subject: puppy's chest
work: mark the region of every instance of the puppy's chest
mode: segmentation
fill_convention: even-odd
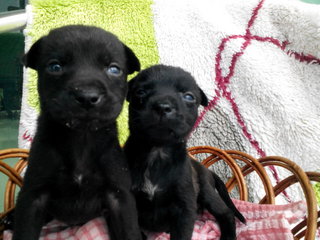
[[[155,194],[161,192],[161,188],[159,182],[153,180],[151,176],[150,171],[147,169],[144,174],[143,176],[143,180],[141,188],[138,190],[146,194],[147,198],[150,200],[152,200],[154,198]]]
[[[168,190],[168,186],[166,183],[165,179],[169,169],[168,168],[169,154],[162,148],[153,148],[147,156],[146,160],[147,164],[143,169],[144,169],[140,174],[140,179],[135,182],[133,187],[135,191],[143,193],[147,199],[152,200],[157,196],[164,194]]]
[[[90,167],[85,168],[83,167],[72,168],[68,167],[61,167],[59,171],[59,177],[58,178],[60,185],[66,185],[73,186],[79,188],[87,186],[91,184],[95,184],[96,186],[96,183],[100,182],[100,179],[102,179],[100,172]]]
[[[102,176],[101,172],[98,167],[95,158],[87,154],[76,154],[69,158],[70,163],[65,165],[61,167],[60,171],[61,179],[67,179],[67,182],[71,185],[78,188],[85,187],[89,185],[97,185],[97,183],[101,182]]]

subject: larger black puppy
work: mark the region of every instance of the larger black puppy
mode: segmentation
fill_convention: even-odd
[[[67,26],[53,30],[34,44],[24,58],[26,67],[34,68],[38,73],[38,89],[40,97],[41,112],[36,133],[31,149],[28,168],[25,177],[23,186],[19,195],[16,207],[13,240],[38,240],[41,226],[45,223],[47,216],[52,217],[71,225],[80,224],[101,215],[106,218],[112,239],[122,240],[126,239],[139,240],[141,236],[138,226],[134,197],[130,192],[131,180],[125,157],[118,143],[116,125],[115,121],[121,110],[127,91],[127,75],[140,69],[140,63],[132,51],[117,39],[114,35],[99,28],[86,26]]]
[[[133,189],[136,199],[139,217],[139,223],[144,230],[162,232],[170,232],[172,240],[186,240],[191,239],[194,224],[198,210],[206,209],[216,217],[222,231],[221,239],[235,239],[235,215],[242,221],[245,220],[235,207],[228,194],[224,184],[218,176],[208,170],[199,163],[190,159],[186,152],[186,139],[196,121],[199,104],[206,106],[208,101],[205,95],[190,74],[179,68],[157,65],[143,71],[129,82],[129,91],[127,99],[130,103],[129,108],[129,125],[131,134],[125,145],[125,152],[128,159],[133,181]]]

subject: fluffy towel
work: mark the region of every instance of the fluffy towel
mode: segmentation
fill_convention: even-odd
[[[133,0],[120,1],[116,0],[31,0],[29,10],[29,22],[26,30],[27,46],[52,28],[71,23],[80,23],[97,25],[113,32],[134,50],[141,61],[143,68],[156,63],[168,64],[182,67],[193,74],[210,99],[209,106],[200,110],[200,115],[189,141],[189,146],[210,145],[226,149],[237,149],[258,157],[269,155],[277,155],[284,156],[296,162],[305,170],[319,170],[320,162],[320,93],[320,5],[312,5],[293,0]],[[19,142],[21,147],[29,147],[35,129],[38,104],[35,75],[34,71],[28,71],[25,76]],[[128,134],[126,112],[125,106],[123,116],[119,119],[120,139],[123,144]],[[284,176],[285,172],[272,170],[273,180],[278,181],[279,176]],[[259,191],[251,187],[252,199],[258,199]],[[225,176],[225,169],[221,167],[215,169],[220,176]],[[302,194],[293,191],[288,193],[291,199]],[[257,182],[254,176],[251,181]]]
[[[160,62],[180,66],[192,72],[203,89],[210,98],[210,105],[201,111],[193,133],[189,142],[189,146],[206,145],[216,146],[225,149],[238,149],[255,156],[276,155],[284,156],[295,161],[305,170],[319,170],[320,162],[319,156],[320,152],[320,94],[320,6],[306,4],[298,1],[272,0],[229,0],[225,1],[201,0],[156,0],[153,7],[156,35],[159,50]],[[286,173],[272,171],[275,180]],[[221,177],[225,174],[225,169],[216,169]]]
[[[263,205],[246,202],[238,200],[234,200],[235,204],[247,220],[246,225],[237,220],[237,240],[268,240],[272,239],[287,240],[292,240],[293,236],[290,230],[293,224],[300,220],[305,216],[306,206],[304,202],[297,202],[285,205]],[[43,228],[40,240],[109,240],[108,232],[106,228],[106,224],[103,218],[97,218],[80,227],[67,227],[57,221],[53,221]],[[195,224],[192,240],[216,240],[220,239],[220,230],[213,216],[206,212],[199,217]],[[170,240],[170,235],[165,233],[148,233],[148,240]],[[12,232],[6,231],[4,236],[4,240],[11,240]]]

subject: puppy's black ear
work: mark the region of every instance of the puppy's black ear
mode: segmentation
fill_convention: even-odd
[[[140,71],[140,63],[138,59],[134,53],[130,48],[125,45],[124,46],[127,59],[127,63],[128,73],[131,74],[136,71]]]
[[[199,88],[200,92],[201,98],[200,104],[203,106],[208,106],[208,99],[204,92],[203,93],[202,89]]]
[[[25,67],[28,67],[33,69],[37,69],[38,64],[38,60],[40,53],[41,46],[44,38],[41,38],[35,42],[31,47],[29,51],[22,57],[22,62]]]
[[[137,77],[137,76],[133,78],[128,82],[128,90],[126,99],[129,103],[131,101],[131,97],[133,93],[133,87],[135,80]]]

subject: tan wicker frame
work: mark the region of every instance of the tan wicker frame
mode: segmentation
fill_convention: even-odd
[[[229,193],[236,185],[241,200],[248,201],[248,188],[244,177],[253,172],[256,172],[260,178],[266,194],[260,201],[261,204],[275,204],[275,197],[282,192],[288,187],[298,182],[303,191],[307,205],[307,218],[293,228],[292,231],[295,239],[315,240],[316,231],[320,224],[320,214],[317,210],[317,204],[315,194],[310,181],[315,181],[320,182],[320,173],[316,172],[305,172],[296,164],[290,160],[282,157],[274,156],[257,159],[243,152],[232,150],[223,150],[208,146],[189,147],[189,155],[193,158],[202,162],[207,167],[208,167],[221,160],[225,162],[230,168],[233,175],[226,184]],[[292,175],[284,179],[274,186],[272,186],[270,179],[264,167],[266,166],[275,166],[284,168],[291,172]],[[197,154],[207,153],[205,159],[197,159]],[[244,163],[243,167],[238,166],[240,162]]]
[[[227,181],[226,185],[229,192],[236,187],[239,192],[239,197],[241,200],[248,201],[248,190],[245,177],[252,172],[256,172],[262,181],[266,195],[261,199],[260,203],[275,204],[275,197],[288,187],[298,182],[303,190],[307,204],[307,218],[291,229],[295,239],[315,240],[316,230],[320,225],[320,214],[317,210],[317,204],[314,192],[309,180],[320,182],[320,173],[316,172],[305,172],[296,164],[288,159],[281,157],[268,157],[256,159],[249,155],[240,151],[230,150],[225,151],[220,149],[208,146],[197,146],[188,149],[189,155],[196,160],[200,161],[207,167],[208,167],[219,161],[223,161],[229,166],[233,176]],[[4,197],[4,211],[0,214],[0,221],[14,208],[16,186],[22,186],[22,180],[21,173],[26,166],[29,151],[25,149],[8,149],[4,150],[0,150],[0,171],[4,174],[8,176]],[[270,165],[285,168],[293,174],[279,182],[276,186],[272,186],[270,179],[264,167]],[[9,158],[18,158],[20,159],[13,168],[2,161]],[[205,159],[198,159],[199,154],[206,153]],[[3,226],[0,225],[0,240],[2,239],[2,232]],[[243,167],[239,167],[239,162],[245,163]]]

